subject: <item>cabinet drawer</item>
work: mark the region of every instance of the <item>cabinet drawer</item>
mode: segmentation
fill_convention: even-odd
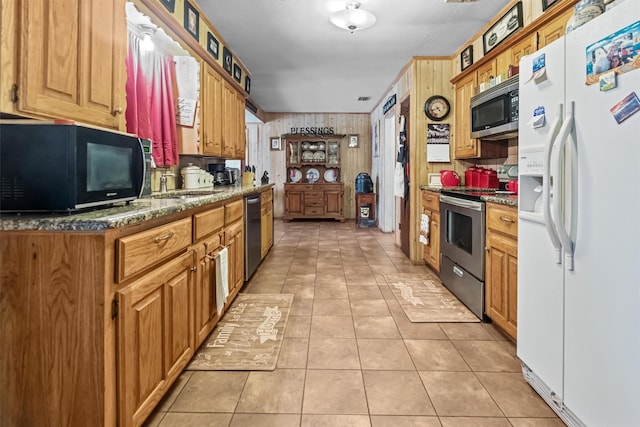
[[[493,231],[502,232],[517,239],[518,227],[518,221],[517,210],[514,208],[504,207],[497,205],[487,205],[487,228]]]
[[[224,208],[225,212],[225,224],[229,224],[241,218],[243,214],[243,200],[241,199],[227,204],[226,204]]]
[[[440,212],[439,193],[423,190],[422,193],[422,204],[424,208],[433,212]]]
[[[315,206],[305,206],[304,210],[304,214],[307,215],[322,215],[324,214],[324,210],[322,206],[317,207]]]
[[[225,222],[224,207],[221,207],[213,209],[201,213],[195,214],[193,218],[194,222],[194,242],[202,238],[223,227]]]
[[[188,247],[192,241],[192,219],[190,217],[129,236],[118,239],[116,246],[117,254],[116,277],[119,282],[175,254]]]
[[[305,198],[305,207],[322,207],[323,205],[323,201],[320,197],[320,199],[309,199]]]

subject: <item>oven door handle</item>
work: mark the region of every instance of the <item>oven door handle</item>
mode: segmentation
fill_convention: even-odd
[[[444,195],[440,195],[440,202],[444,202],[457,207],[465,208],[477,211],[482,211],[483,207],[483,203],[458,198]]]

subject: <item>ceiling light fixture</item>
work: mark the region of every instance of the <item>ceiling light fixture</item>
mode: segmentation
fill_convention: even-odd
[[[338,27],[349,31],[352,33],[355,31],[367,28],[373,25],[376,21],[375,15],[367,11],[360,8],[360,3],[356,1],[348,1],[346,4],[346,9],[335,12],[330,15],[330,21]]]

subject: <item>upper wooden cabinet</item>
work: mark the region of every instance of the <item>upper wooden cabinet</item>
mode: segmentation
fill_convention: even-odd
[[[204,63],[204,71],[202,74],[202,91],[201,95],[202,103],[201,112],[202,134],[202,146],[203,154],[221,157],[222,153],[222,87],[223,85],[222,78],[213,68]]]
[[[511,63],[514,65],[518,65],[522,57],[528,55],[532,53],[536,50],[536,35],[532,35],[527,37],[515,45],[511,49]]]
[[[543,47],[551,43],[561,37],[565,35],[567,22],[575,11],[571,8],[554,20],[540,29],[538,32],[538,49]]]
[[[478,155],[478,149],[477,140],[470,137],[470,98],[475,93],[475,89],[477,85],[477,75],[474,71],[455,84],[455,113],[454,136],[454,155],[455,159],[473,158]]]
[[[125,130],[124,112],[126,107],[125,94],[126,71],[125,64],[127,36],[125,13],[125,0],[106,0],[102,1],[76,0],[74,7],[66,7],[58,1],[49,0],[2,2],[2,68],[0,109],[4,113],[40,118],[65,118],[114,129]]]

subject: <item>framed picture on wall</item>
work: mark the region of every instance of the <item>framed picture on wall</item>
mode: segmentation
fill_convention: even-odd
[[[281,148],[281,141],[280,137],[273,137],[269,140],[271,141],[271,150],[280,150]]]
[[[174,13],[175,7],[175,0],[160,0],[160,1],[165,7],[169,12]]]
[[[359,147],[358,146],[358,135],[351,135],[350,134],[349,139],[348,147],[353,148]]]
[[[223,67],[228,74],[232,76],[232,63],[233,61],[231,52],[225,47],[223,47]]]
[[[184,26],[187,31],[193,36],[195,40],[199,41],[199,13],[191,3],[187,0],[185,0],[184,7]]]
[[[250,93],[251,85],[251,80],[249,76],[246,76],[245,79],[245,91],[248,93]]]
[[[217,60],[219,57],[219,42],[211,32],[207,32],[207,51]]]
[[[461,71],[462,71],[469,67],[469,66],[473,64],[473,45],[469,45],[461,52],[460,61],[461,67]]]
[[[233,64],[233,74],[234,80],[235,80],[239,83],[241,82],[242,72],[242,71],[238,64]]]
[[[559,2],[559,0],[542,0],[542,7],[543,11],[544,11],[553,5]]]
[[[485,55],[513,34],[519,29],[523,27],[523,21],[522,2],[518,2],[483,34],[483,46]]]

